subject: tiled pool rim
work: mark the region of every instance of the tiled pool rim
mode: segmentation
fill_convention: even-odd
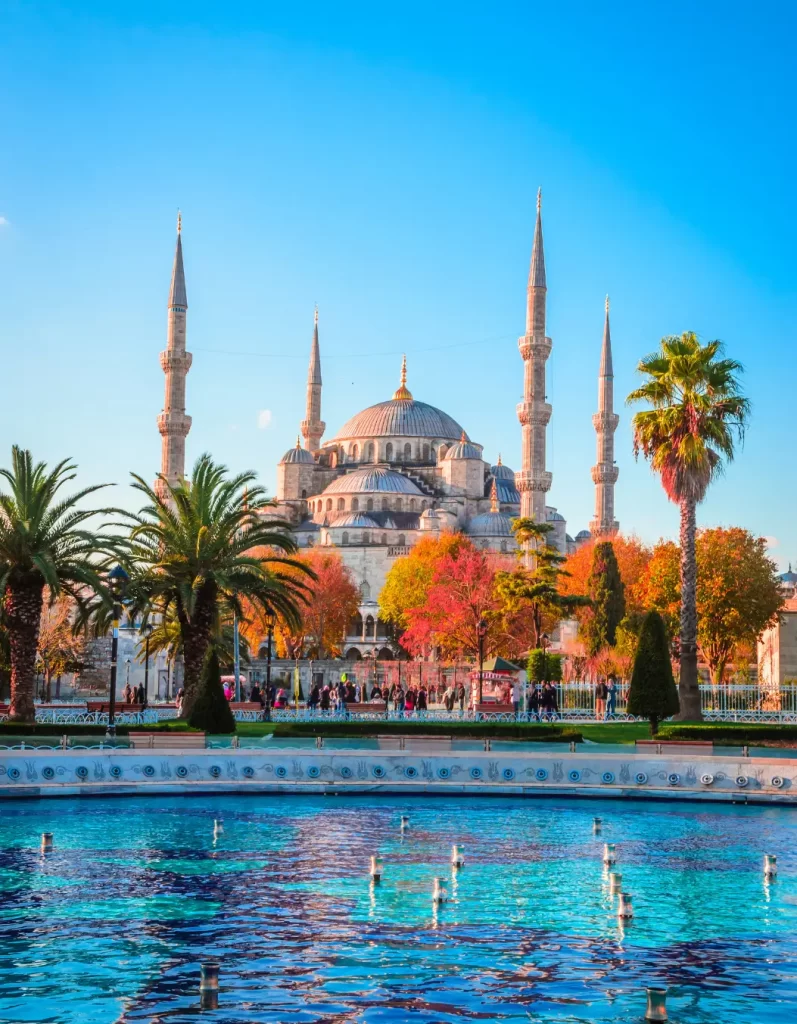
[[[675,754],[441,751],[305,750],[280,749],[275,751],[246,749],[164,750],[90,750],[8,751],[0,754],[0,799],[83,795],[170,794],[211,792],[446,794],[517,796],[571,795],[617,798],[719,801],[758,804],[797,804],[797,759],[732,757],[720,754],[695,755]]]

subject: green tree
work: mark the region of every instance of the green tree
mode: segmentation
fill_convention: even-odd
[[[207,650],[206,658],[189,712],[185,715],[189,725],[213,734],[227,734],[235,731],[235,721],[229,703],[225,697],[221,681],[221,675],[218,656],[212,644]]]
[[[34,464],[30,451],[13,446],[11,469],[0,469],[0,475],[9,489],[0,493],[0,594],[4,595],[5,618],[10,650],[11,678],[10,716],[12,720],[31,723],[35,720],[34,700],[36,655],[46,586],[53,602],[62,594],[69,595],[79,608],[85,607],[94,594],[104,594],[105,588],[101,576],[103,551],[107,553],[109,541],[83,524],[99,513],[111,513],[112,509],[80,509],[77,505],[104,485],[88,487],[66,497],[61,495],[61,489],[75,478],[76,466],[65,459],[49,471],[44,462]]]
[[[660,721],[679,712],[679,699],[673,675],[667,635],[663,619],[657,611],[650,611],[643,622],[634,662],[627,705],[627,714],[650,719],[651,735],[655,735]]]
[[[138,514],[125,516],[133,524],[127,549],[131,580],[127,591],[134,608],[167,616],[173,612],[179,622],[184,660],[184,690],[183,715],[190,720],[199,691],[200,677],[212,636],[219,631],[220,623],[233,612],[243,619],[242,599],[247,597],[254,606],[275,611],[287,622],[298,627],[301,603],[307,590],[300,574],[312,579],[312,570],[298,560],[286,557],[297,550],[287,522],[269,515],[274,503],[267,500],[263,488],[254,485],[254,474],[246,472],[228,478],[228,471],[205,454],[196,461],[190,482],[169,485],[166,497],[159,496],[142,478],[134,475],[134,488],[144,494],[148,502]]]
[[[723,460],[732,461],[736,443],[742,439],[749,412],[749,402],[741,393],[739,377],[743,367],[736,361],[719,357],[723,347],[718,340],[702,345],[695,334],[687,331],[680,336],[663,338],[659,351],[643,359],[637,369],[647,380],[627,397],[630,403],[647,402],[652,408],[636,413],[633,422],[635,454],[641,452],[660,476],[666,495],[680,507],[681,587],[680,646],[680,692],[681,718],[702,719],[697,669],[696,555],[696,506],[704,497],[711,482],[723,469]]]
[[[600,541],[594,545],[591,571],[587,581],[587,593],[591,603],[581,625],[581,634],[584,641],[587,655],[592,658],[603,648],[616,646],[617,630],[626,613],[625,591],[612,541]]]
[[[530,651],[527,666],[527,673],[530,680],[537,683],[548,682],[559,682],[562,678],[562,659],[560,655],[548,652],[539,648]]]

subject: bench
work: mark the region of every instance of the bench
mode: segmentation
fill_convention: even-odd
[[[204,749],[206,745],[206,734],[202,732],[151,732],[137,731],[128,733],[131,748],[158,749]]]
[[[346,703],[346,711],[352,713],[360,713],[383,714],[386,712],[387,706],[385,702],[381,701],[375,701],[373,702],[350,702]]]
[[[263,710],[263,706],[258,702],[245,702],[243,701],[239,702],[231,701],[229,705],[232,711],[252,711],[259,712]]]
[[[648,739],[642,740],[636,739],[635,744],[636,750],[642,753],[648,753],[661,754],[665,753],[684,754],[712,754],[714,747],[713,741],[707,740],[660,740]]]
[[[476,709],[479,714],[491,713],[498,714],[514,714],[514,706],[511,704],[485,703],[481,703],[476,706]]]

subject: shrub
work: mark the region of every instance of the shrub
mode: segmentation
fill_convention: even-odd
[[[636,716],[649,718],[652,735],[656,733],[659,721],[677,713],[679,709],[678,693],[674,681],[665,624],[659,612],[651,611],[646,616],[642,626],[635,656],[627,706],[628,713]]]
[[[235,733],[235,721],[229,703],[225,697],[221,681],[221,673],[217,653],[211,645],[206,658],[197,688],[196,694],[187,719],[190,726],[215,734]]]

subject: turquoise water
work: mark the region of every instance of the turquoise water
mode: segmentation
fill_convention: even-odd
[[[638,1022],[644,1014],[646,984],[667,985],[671,1021],[686,1023],[784,1024],[797,1019],[797,812],[785,809],[607,801],[419,798],[217,796],[173,798],[92,798],[3,803],[0,807],[0,1022],[181,1024],[199,1019],[198,963],[213,958],[221,962],[219,1009],[202,1011],[201,1019],[215,1024],[357,1022]],[[626,927],[619,925],[601,858],[603,841],[615,842],[625,890],[633,893],[637,917]],[[447,877],[450,901],[435,911],[430,898],[434,876]],[[371,886],[366,869],[372,852],[386,859],[382,884]],[[772,885],[762,875],[763,852],[777,853],[780,873]],[[465,848],[466,867],[454,873],[448,860],[452,842]],[[53,831],[56,849],[44,858],[37,849],[41,832]],[[595,813],[605,821],[601,837],[591,831]],[[398,819],[409,814],[411,827],[402,835]],[[214,839],[213,820],[219,818],[225,829]]]

